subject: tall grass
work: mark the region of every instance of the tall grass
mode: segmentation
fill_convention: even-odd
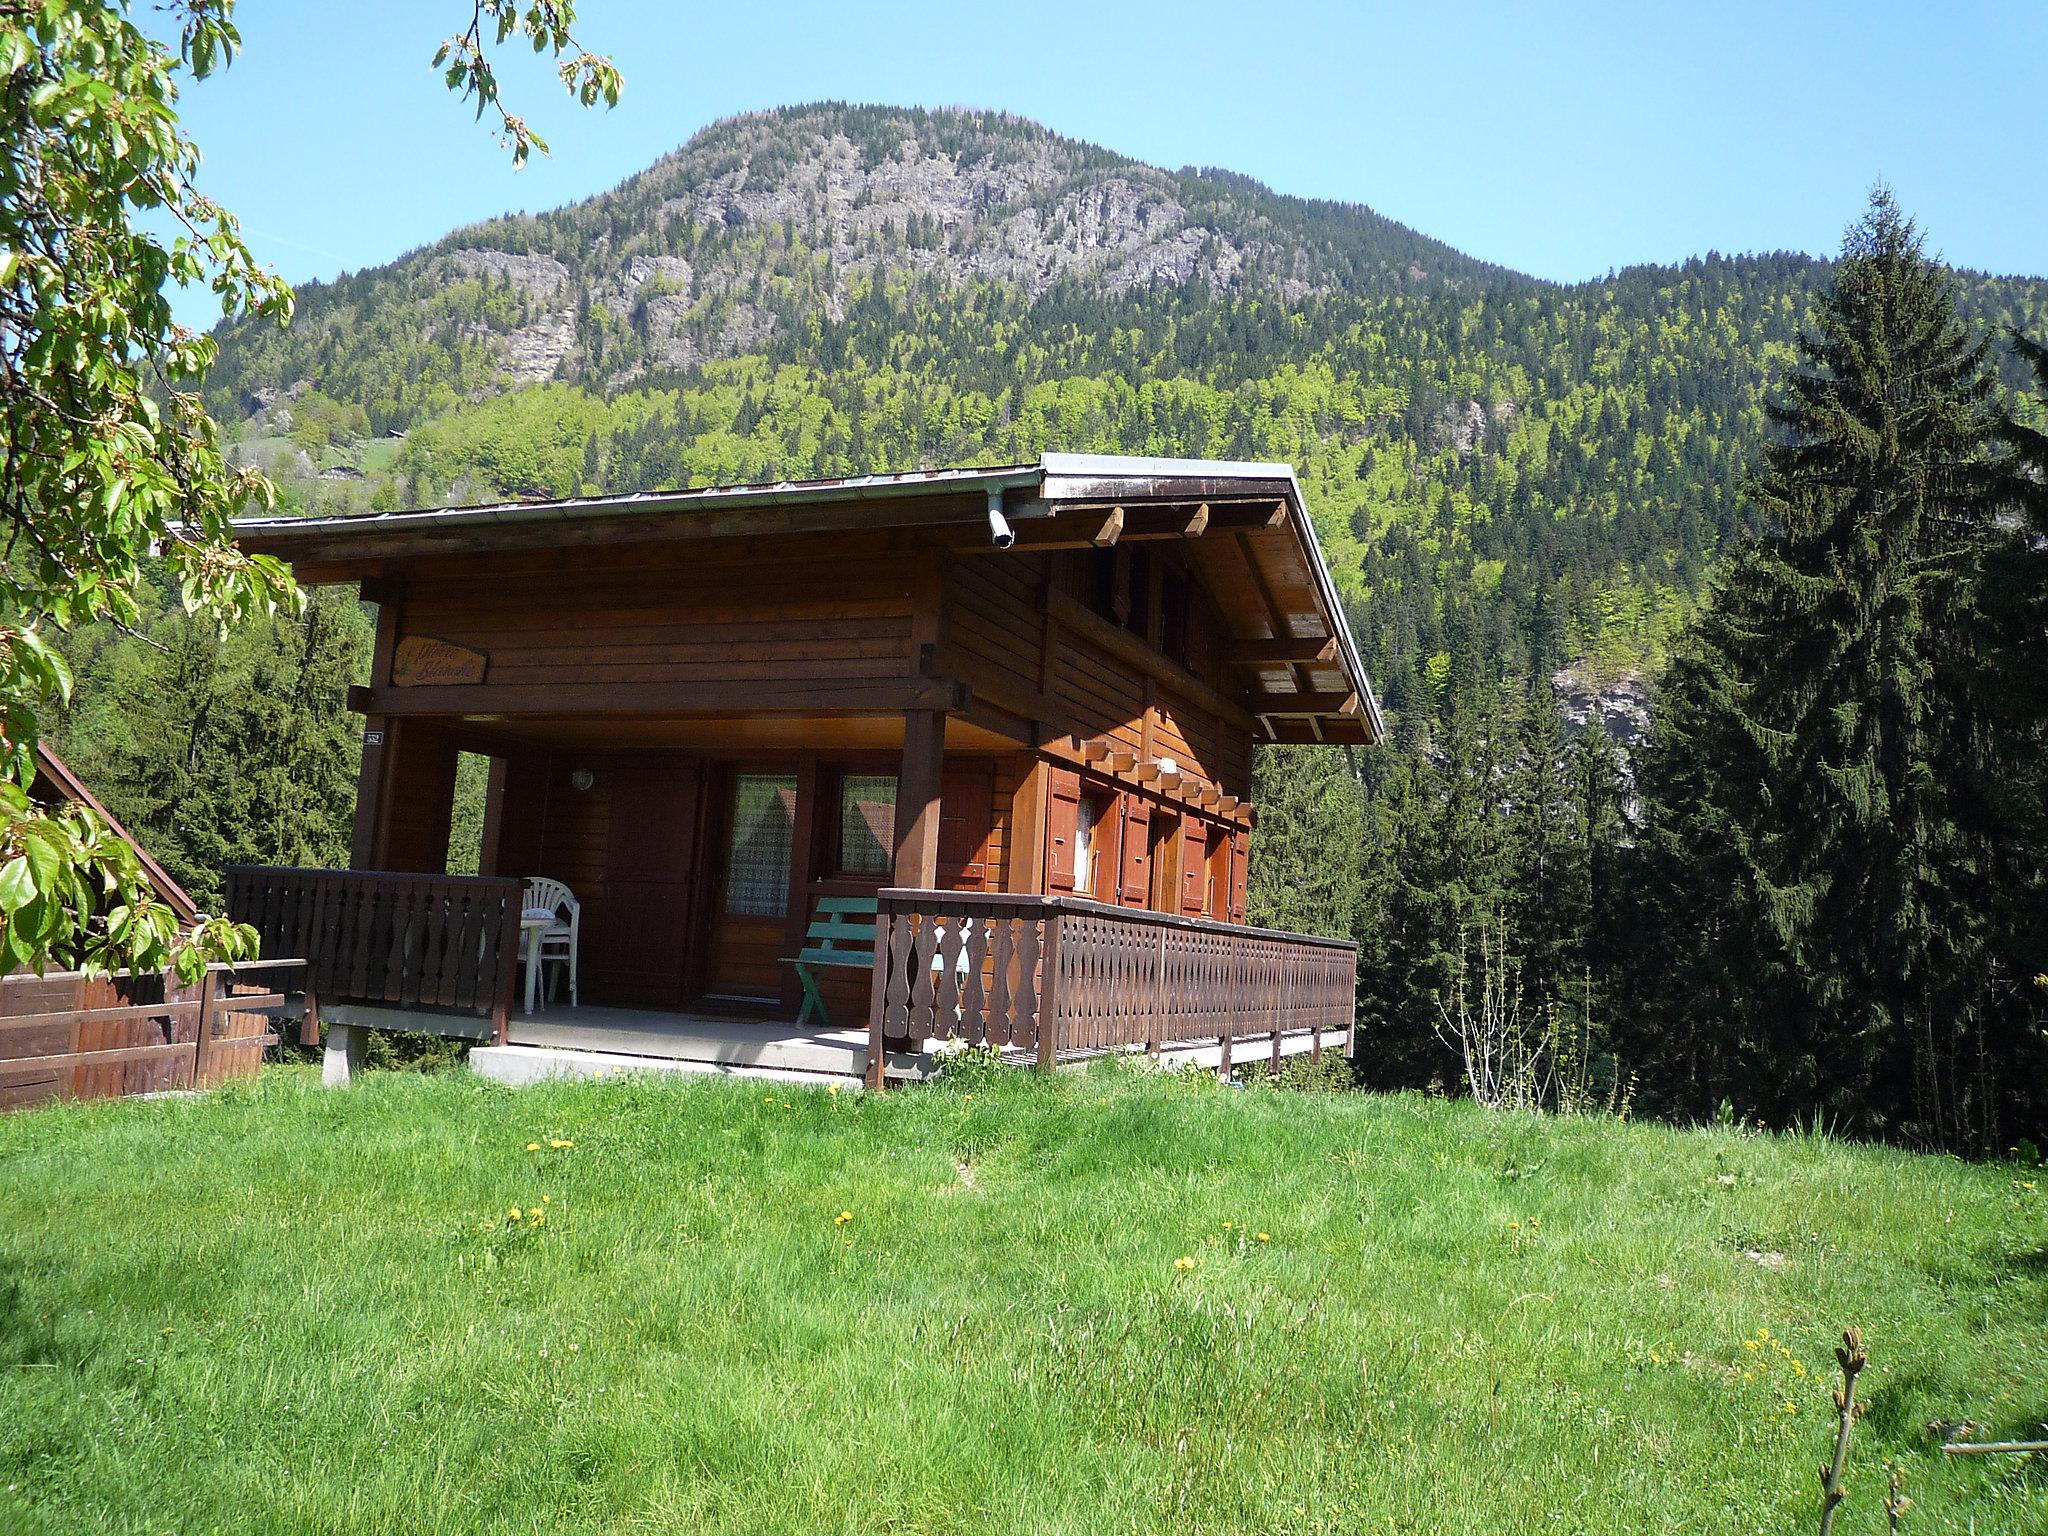
[[[882,1097],[639,1078],[511,1091],[461,1076],[378,1075],[342,1094],[285,1071],[205,1099],[59,1108],[0,1118],[0,1532],[920,1532],[1789,1531],[1811,1529],[1828,1429],[1829,1347],[1847,1321],[1862,1324],[1873,1356],[1843,1532],[1878,1528],[1880,1457],[1906,1464],[1917,1530],[2048,1530],[2048,1472],[1943,1461],[1924,1426],[1965,1417],[2017,1432],[2048,1416],[2048,1219],[2032,1175],[1826,1141],[1486,1113],[1421,1098],[1224,1092],[1191,1080],[1005,1073]]]

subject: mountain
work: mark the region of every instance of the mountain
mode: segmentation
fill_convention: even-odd
[[[244,453],[285,476],[288,499],[308,509],[851,472],[1027,456],[1046,448],[1282,458],[1299,466],[1361,641],[1397,719],[1419,719],[1456,673],[1569,677],[1595,689],[1653,668],[1745,514],[1740,489],[1766,433],[1763,399],[1828,265],[1791,253],[1697,259],[1563,287],[1469,257],[1361,207],[1288,198],[1226,171],[1155,169],[1008,115],[822,104],[726,120],[610,192],[556,211],[479,223],[385,267],[302,288],[292,328],[230,327],[208,389],[217,411],[243,423]],[[2048,283],[1957,273],[1964,308],[1980,327],[2048,331]]]

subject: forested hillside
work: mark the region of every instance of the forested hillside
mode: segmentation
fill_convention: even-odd
[[[1160,171],[998,114],[817,105],[726,121],[613,191],[567,208],[470,226],[389,266],[302,288],[291,328],[248,324],[226,332],[207,400],[295,507],[309,512],[1023,460],[1050,449],[1286,460],[1297,468],[1394,734],[1394,749],[1329,763],[1330,753],[1273,756],[1263,767],[1270,877],[1253,890],[1268,920],[1361,929],[1367,944],[1363,1018],[1404,1043],[1377,1056],[1392,1081],[1443,1073],[1426,1025],[1476,918],[1511,917],[1544,1006],[1593,1011],[1587,947],[1605,945],[1589,828],[1624,839],[1626,768],[1597,737],[1572,744],[1552,702],[1597,717],[1608,689],[1642,697],[1749,518],[1744,493],[1774,435],[1765,408],[1835,267],[1806,254],[1709,255],[1562,287],[1485,264],[1361,208],[1291,199],[1223,171]],[[356,606],[329,594],[300,626],[219,643],[167,609],[148,637],[78,636],[82,680],[66,744],[118,809],[198,891],[234,855],[321,862],[345,856],[354,731],[340,694],[368,639]],[[2005,336],[2048,332],[2048,280],[1951,273],[1957,304],[2008,395],[2028,380]],[[1534,858],[1538,879],[1503,896],[1472,874],[1488,846]],[[1364,847],[1358,860],[1317,854],[1332,839]],[[1638,708],[1615,716],[1625,739],[1641,727]]]

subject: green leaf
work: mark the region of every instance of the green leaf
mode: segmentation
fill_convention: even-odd
[[[0,912],[11,914],[19,911],[35,898],[36,889],[28,858],[17,855],[0,868]]]

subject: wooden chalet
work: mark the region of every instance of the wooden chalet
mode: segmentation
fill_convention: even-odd
[[[470,1030],[516,1048],[808,1066],[791,1028],[804,996],[796,965],[823,913],[857,914],[854,963],[812,966],[826,1017],[805,1038],[879,1081],[889,1060],[936,1040],[965,1039],[1045,1060],[1115,1048],[1281,1051],[1349,1039],[1355,958],[1349,945],[1244,926],[1253,746],[1261,742],[1372,744],[1382,724],[1291,470],[1281,465],[1048,455],[1039,464],[240,524],[242,547],[288,559],[303,583],[356,583],[379,612],[371,681],[354,695],[365,725],[351,872],[239,869],[230,875],[230,912],[262,929],[271,952],[306,956],[329,1024]],[[528,1012],[514,1001],[520,879],[560,879],[581,899],[579,998]],[[489,759],[479,878],[446,875],[460,753]]]

